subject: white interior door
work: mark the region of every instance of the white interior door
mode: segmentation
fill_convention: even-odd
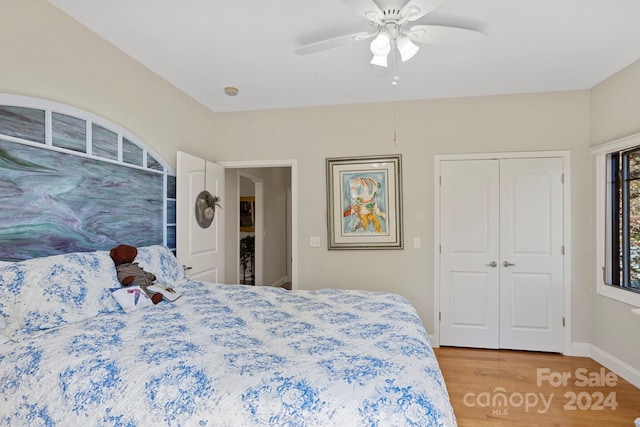
[[[501,254],[500,297],[500,348],[561,352],[563,344],[563,187],[563,160],[559,158],[532,158],[528,159],[502,159],[500,168],[501,180],[501,215],[500,250]]]
[[[496,190],[499,186],[499,160],[470,160],[466,161],[441,161],[441,198],[441,275],[440,294],[441,298],[440,345],[462,346],[486,348],[499,348],[499,198]]]
[[[217,208],[212,223],[203,229],[196,216],[196,197],[205,189],[213,195],[220,197],[220,203],[223,208],[225,200],[224,193],[224,167],[180,151],[177,154],[177,198],[176,207],[177,233],[176,240],[178,261],[187,268],[187,272],[193,279],[217,283],[224,283],[225,278],[224,269],[224,237],[225,233],[224,222],[224,209]]]
[[[564,292],[563,219],[563,160],[559,158],[525,158],[521,159],[497,159],[441,161],[440,216],[440,345],[561,352],[563,347],[563,296]]]

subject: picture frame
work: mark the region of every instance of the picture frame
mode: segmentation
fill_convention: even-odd
[[[240,231],[245,232],[255,232],[255,197],[240,197],[239,218],[240,216]]]
[[[403,237],[402,170],[402,159],[400,154],[392,155],[326,158],[328,222],[328,250],[359,249],[404,249]]]

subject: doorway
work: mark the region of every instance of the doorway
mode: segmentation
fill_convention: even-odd
[[[243,168],[236,171],[238,178],[237,192],[239,200],[238,222],[239,228],[238,255],[240,270],[238,283],[248,285],[260,285],[264,284],[263,275],[263,267],[264,207],[264,180],[246,173]]]
[[[290,283],[295,290],[297,280],[296,239],[296,215],[297,173],[295,160],[281,160],[279,161],[256,161],[222,162],[226,172],[226,189],[228,203],[225,209],[228,219],[226,229],[226,261],[227,283],[241,283],[246,273],[240,255],[241,239],[252,234],[255,240],[254,268],[255,279],[253,284],[260,286],[281,286]],[[254,212],[255,220],[253,233],[240,225],[240,209],[241,197],[254,197]],[[249,195],[253,190],[254,196]]]

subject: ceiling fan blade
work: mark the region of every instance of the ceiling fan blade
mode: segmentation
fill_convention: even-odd
[[[377,24],[381,24],[381,18],[383,15],[382,11],[379,5],[373,0],[342,0],[346,5],[350,7],[357,13],[362,16],[366,19]]]
[[[468,43],[478,40],[485,35],[481,32],[471,29],[439,25],[414,25],[405,34],[413,41],[425,44],[451,45]]]
[[[366,31],[352,34],[340,36],[320,41],[303,46],[294,50],[294,53],[300,55],[304,55],[321,51],[345,45],[350,43],[359,41],[374,37],[378,32],[367,33]]]
[[[401,14],[405,20],[410,22],[419,19],[425,15],[429,13],[445,3],[446,0],[409,0],[403,7],[401,10]]]

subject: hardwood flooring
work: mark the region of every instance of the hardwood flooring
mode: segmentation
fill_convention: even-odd
[[[443,347],[434,349],[444,376],[453,407],[460,427],[507,427],[541,426],[578,427],[633,427],[635,418],[640,417],[640,390],[589,358],[569,357],[556,354],[502,350],[489,350]]]

